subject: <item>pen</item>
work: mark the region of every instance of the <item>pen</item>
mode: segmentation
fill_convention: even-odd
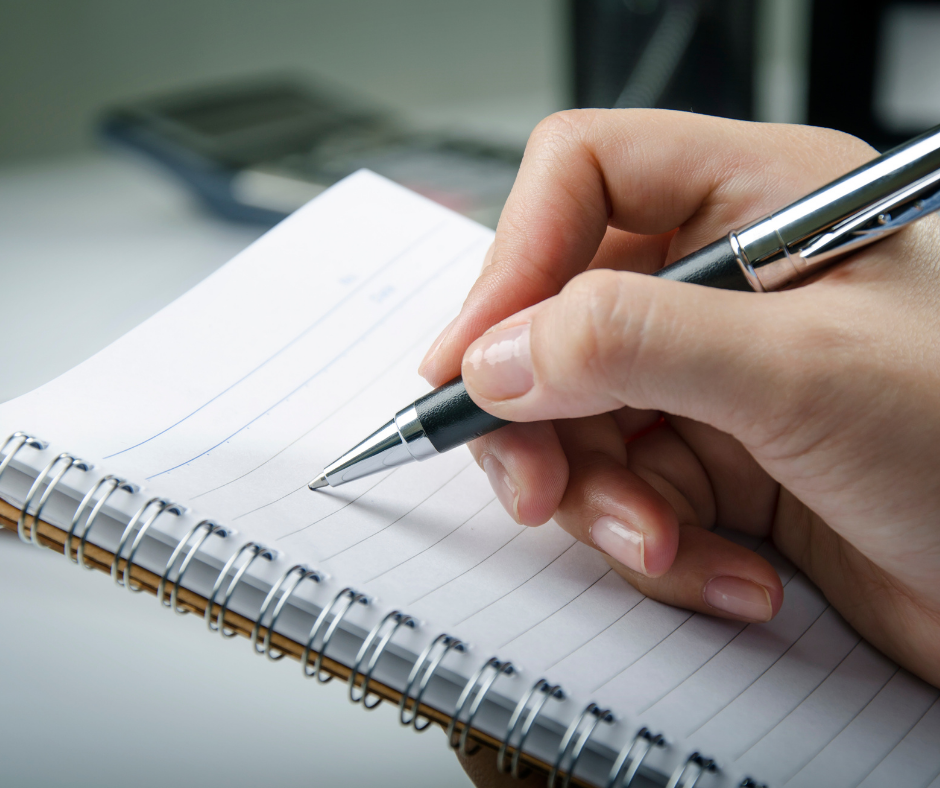
[[[940,125],[886,153],[786,207],[757,220],[652,275],[657,277],[724,289],[762,292],[782,289],[824,269],[843,256],[892,233],[940,208]],[[338,485],[396,466],[433,457],[508,424],[482,410],[470,399],[460,376],[429,393],[397,413],[393,419],[328,466],[308,486],[312,489]]]

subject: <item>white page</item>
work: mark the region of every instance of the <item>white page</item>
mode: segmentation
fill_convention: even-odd
[[[646,599],[611,571],[600,555],[553,524],[533,529],[517,525],[502,509],[466,449],[329,490],[310,492],[305,485],[326,464],[427,389],[415,368],[438,331],[456,314],[492,237],[492,232],[365,171],[329,190],[169,307],[81,366],[24,398],[0,406],[0,438],[18,429],[35,433],[96,463],[95,474],[115,471],[189,506],[191,518],[208,516],[281,551],[277,571],[300,559],[371,596],[377,612],[396,607],[420,619],[422,636],[403,641],[417,646],[444,630],[471,644],[467,655],[448,658],[449,670],[467,677],[490,655],[512,660],[522,672],[498,682],[494,690],[514,700],[541,675],[563,685],[570,699],[546,705],[545,715],[566,725],[590,699],[614,709],[619,723],[597,728],[595,740],[617,750],[644,724],[666,734],[671,747],[651,753],[649,764],[670,772],[693,747],[717,759],[721,771],[710,784],[733,785],[744,773],[776,784],[859,770],[859,752],[893,764],[899,752],[915,752],[924,774],[940,766],[940,732],[927,710],[937,694],[859,641],[811,584],[768,546],[750,542],[774,563],[786,583],[785,607],[770,625],[746,626],[683,611]],[[895,716],[907,733],[872,717],[872,708]],[[183,525],[166,519],[154,526],[179,536]],[[869,781],[887,768],[870,763]],[[87,490],[71,475],[62,483]]]

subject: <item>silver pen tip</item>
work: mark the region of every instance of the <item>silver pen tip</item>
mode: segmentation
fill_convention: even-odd
[[[330,485],[325,474],[322,473],[307,485],[310,490],[316,490]]]

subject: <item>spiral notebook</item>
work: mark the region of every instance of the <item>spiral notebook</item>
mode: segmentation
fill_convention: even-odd
[[[310,492],[305,485],[324,464],[427,388],[414,370],[427,346],[458,309],[492,238],[492,232],[369,172],[359,172],[319,196],[174,303],[75,369],[26,396],[0,406],[0,516],[26,540],[64,552],[69,561],[103,569],[131,591],[147,588],[167,607],[204,614],[210,631],[246,635],[259,655],[297,657],[307,678],[348,680],[351,699],[368,707],[382,699],[399,705],[401,722],[419,729],[433,720],[450,728],[452,746],[473,749],[479,741],[499,749],[501,767],[515,774],[540,767],[555,785],[786,786],[940,786],[940,695],[861,640],[804,576],[766,544],[730,535],[769,558],[785,582],[785,607],[768,625],[746,625],[691,613],[647,599],[612,572],[601,556],[554,525],[523,528],[505,514],[465,448],[328,491]]]

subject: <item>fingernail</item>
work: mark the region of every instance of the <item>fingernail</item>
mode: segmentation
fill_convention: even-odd
[[[591,528],[590,535],[596,546],[601,550],[629,568],[639,573],[646,574],[644,550],[644,536],[641,531],[611,516],[603,516],[594,522]]]
[[[485,255],[481,268],[481,274],[492,262],[495,250],[495,241],[489,247]]]
[[[495,401],[515,398],[530,390],[534,382],[529,346],[530,324],[526,323],[487,334],[472,343],[465,356],[462,371],[465,380],[483,397]]]
[[[442,344],[447,337],[458,317],[454,317],[444,328],[440,333],[430,348],[427,352],[419,365],[418,372],[422,376],[428,364],[435,355]]]
[[[769,592],[762,586],[741,578],[729,576],[711,578],[703,589],[703,600],[710,606],[736,617],[762,622],[770,620],[773,612]]]
[[[501,504],[514,519],[519,523],[518,508],[518,490],[505,468],[496,458],[488,454],[482,458],[482,467],[489,481]]]

